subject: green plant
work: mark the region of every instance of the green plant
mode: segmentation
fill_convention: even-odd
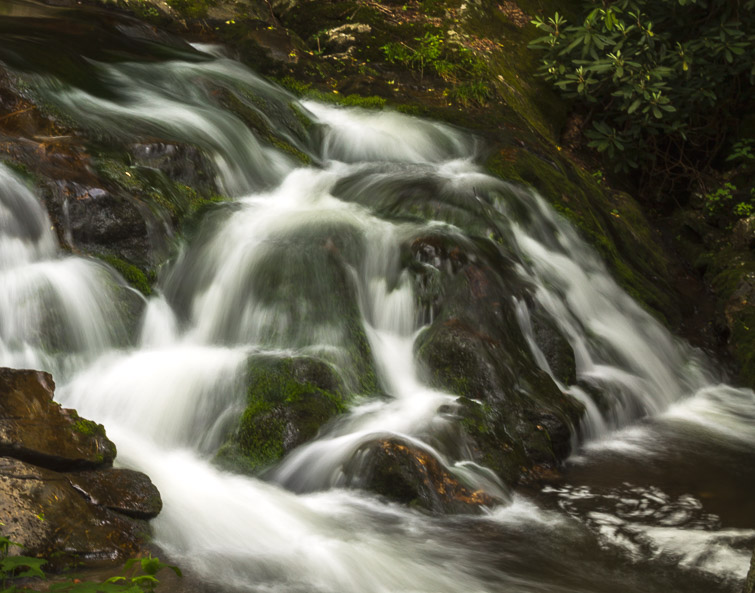
[[[741,202],[735,205],[733,211],[734,215],[741,218],[747,218],[751,216],[755,213],[755,200],[751,199],[750,202]]]
[[[54,584],[49,587],[48,592],[75,593],[153,593],[159,583],[156,574],[165,569],[173,570],[179,577],[183,575],[178,567],[164,563],[157,558],[150,555],[144,558],[129,559],[124,566],[124,574],[112,577],[102,582],[71,580]],[[24,547],[5,536],[0,535],[0,593],[20,593],[31,590],[18,584],[17,580],[35,578],[47,578],[41,567],[47,563],[47,559],[30,557],[21,555],[10,556],[10,547]]]
[[[434,67],[438,61],[444,49],[444,40],[440,35],[427,32],[423,37],[418,37],[413,40],[419,42],[416,47],[412,47],[402,42],[395,42],[389,43],[381,48],[389,61],[402,63],[411,68],[419,70],[421,79],[423,78],[425,69],[428,65]],[[447,68],[447,62],[441,66],[441,70]]]
[[[411,69],[419,72],[420,79],[424,78],[426,71],[431,71],[445,81],[454,85],[446,94],[465,104],[475,102],[484,105],[492,96],[492,90],[485,80],[488,70],[487,64],[465,46],[448,44],[439,33],[426,32],[423,36],[414,38],[415,44],[411,45],[404,42],[392,42],[380,47],[389,62],[402,64]]]
[[[12,582],[17,579],[37,577],[44,578],[45,576],[41,568],[46,562],[46,560],[20,555],[10,556],[10,547],[24,547],[4,536],[0,536],[0,593],[14,593],[21,590]]]
[[[179,577],[183,575],[178,567],[161,562],[158,558],[150,556],[143,558],[134,558],[127,561],[124,567],[125,574],[112,577],[102,582],[80,582],[72,581],[54,584],[49,588],[50,593],[58,592],[67,593],[153,593],[160,582],[156,575],[164,569],[173,570]]]
[[[723,145],[726,136],[746,110],[755,80],[755,0],[619,0],[599,3],[589,0],[582,0],[582,19],[572,25],[558,12],[549,18],[534,18],[533,23],[544,35],[533,41],[530,47],[543,53],[539,74],[550,82],[566,96],[575,100],[590,124],[585,133],[591,147],[605,154],[617,169],[641,168],[646,189],[652,182],[657,191],[672,190],[682,181],[684,190],[701,181],[701,172],[709,168]]]
[[[751,138],[746,138],[738,141],[733,145],[731,153],[727,156],[726,161],[731,162],[739,161],[744,162],[755,160],[755,154],[753,154],[753,148],[755,145],[755,140]]]
[[[709,215],[713,215],[723,210],[724,206],[732,202],[733,197],[733,193],[738,189],[732,184],[727,182],[714,191],[705,194],[705,207]]]

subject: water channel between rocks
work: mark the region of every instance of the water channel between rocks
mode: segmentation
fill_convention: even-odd
[[[462,130],[392,112],[348,109],[297,99],[210,47],[160,61],[86,60],[87,85],[46,73],[24,75],[25,83],[51,107],[102,141],[141,143],[156,138],[196,145],[209,157],[226,201],[214,208],[162,269],[155,293],[144,302],[135,327],[117,303],[125,284],[102,262],[62,252],[40,200],[10,169],[0,165],[0,365],[52,371],[60,402],[105,425],[119,452],[119,464],[146,472],[161,491],[165,509],[153,523],[155,542],[214,591],[386,593],[459,591],[585,593],[735,592],[742,586],[755,540],[755,394],[722,383],[710,360],[672,336],[616,285],[597,256],[538,194],[487,175],[478,164],[479,141]],[[449,264],[411,247],[443,244],[465,250],[471,261],[502,261],[499,280],[511,293],[500,306],[514,322],[528,361],[586,409],[576,433],[583,440],[567,463],[563,478],[540,490],[511,491],[459,441],[455,394],[434,387],[418,353],[445,313],[423,297]],[[349,394],[346,412],[258,479],[219,469],[212,459],[244,407],[250,360],[313,357],[335,369]],[[375,438],[399,438],[438,459],[456,478],[501,502],[480,515],[430,515],[359,490],[358,452]],[[536,316],[557,329],[573,349],[577,377],[565,384],[536,342]],[[224,89],[243,99],[293,150],[280,150],[215,101],[207,88]],[[353,348],[354,323],[367,340],[376,378],[374,390],[363,389],[361,359]]]

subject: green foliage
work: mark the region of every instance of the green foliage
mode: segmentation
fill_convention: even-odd
[[[422,37],[415,37],[412,45],[402,42],[391,42],[381,47],[386,59],[392,63],[398,63],[418,72],[421,80],[429,70],[445,81],[455,85],[447,94],[463,103],[475,102],[483,105],[492,97],[492,92],[485,79],[488,72],[488,66],[465,46],[448,44],[439,33],[426,32]]]
[[[753,152],[753,148],[755,145],[755,141],[751,138],[747,138],[738,141],[733,145],[731,153],[727,156],[726,161],[731,162],[746,163],[755,160],[755,155]]]
[[[706,211],[709,216],[715,216],[722,215],[727,216],[730,214],[738,218],[745,218],[751,216],[755,210],[755,188],[750,188],[749,196],[745,196],[738,192],[736,186],[729,182],[725,182],[714,191],[705,194],[705,207]]]
[[[585,132],[590,146],[605,154],[618,170],[641,167],[647,174],[645,182],[668,182],[664,189],[682,179],[688,182],[709,166],[739,115],[745,111],[755,79],[755,0],[618,0],[609,4],[583,0],[583,21],[571,25],[558,12],[548,18],[535,18],[532,23],[545,34],[531,43],[530,48],[544,52],[539,73],[566,96],[575,99],[588,114],[592,127]],[[738,158],[749,158],[746,145],[737,149]]]
[[[150,556],[128,560],[124,567],[124,574],[112,577],[102,582],[82,581],[75,579],[54,584],[49,587],[48,592],[75,593],[153,593],[160,582],[156,575],[164,569],[173,570],[179,577],[183,575],[178,567],[161,562],[158,558]],[[9,555],[10,547],[24,547],[4,536],[0,536],[0,593],[20,593],[32,590],[16,582],[22,579],[27,580],[33,578],[47,578],[41,567],[48,562],[44,559],[19,555],[14,556]]]
[[[705,195],[705,208],[709,215],[713,215],[723,210],[725,206],[731,203],[733,196],[732,192],[736,191],[737,188],[732,184],[727,182],[713,192],[710,192]]]
[[[152,295],[152,287],[144,272],[134,265],[127,262],[113,255],[104,255],[100,258],[107,263],[119,273],[126,281],[131,286],[146,296]]]
[[[37,577],[44,578],[44,573],[40,567],[45,564],[46,560],[21,555],[11,556],[9,554],[11,547],[24,547],[4,536],[0,536],[0,593],[14,593],[20,590],[12,581],[23,578],[32,578]]]

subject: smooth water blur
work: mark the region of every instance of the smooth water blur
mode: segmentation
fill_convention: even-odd
[[[108,267],[92,260],[58,254],[57,241],[50,222],[37,197],[8,169],[0,164],[0,306],[0,361],[3,365],[19,368],[43,368],[58,371],[81,366],[105,350],[121,345],[125,340],[125,328],[114,305],[117,293],[132,292]]]
[[[617,286],[593,251],[537,195],[485,175],[475,162],[478,141],[461,131],[396,113],[352,110],[300,101],[213,50],[199,61],[93,63],[91,74],[107,92],[96,94],[46,75],[29,76],[29,84],[90,133],[135,141],[156,137],[195,144],[213,159],[221,189],[236,200],[208,219],[190,244],[183,245],[144,309],[129,342],[115,292],[129,289],[103,264],[61,254],[39,201],[12,173],[0,166],[0,365],[39,367],[56,373],[59,400],[103,424],[119,448],[118,463],[147,472],[162,493],[165,509],[153,523],[157,543],[216,590],[359,592],[489,591],[574,593],[735,591],[746,568],[746,551],[755,538],[753,521],[725,514],[723,500],[744,509],[752,472],[738,478],[736,469],[704,471],[693,493],[677,492],[670,476],[696,474],[695,466],[713,468],[725,459],[751,460],[755,448],[753,392],[719,384],[704,358],[671,336]],[[512,496],[491,474],[445,444],[453,426],[446,413],[456,397],[425,386],[415,363],[414,340],[433,313],[420,307],[401,247],[436,230],[474,247],[468,237],[495,238],[540,306],[567,337],[575,353],[579,385],[559,385],[587,407],[582,433],[591,439],[568,466],[564,480],[544,491]],[[249,358],[258,355],[289,357],[303,353],[332,363],[353,393],[350,410],[268,473],[269,482],[220,471],[210,460],[243,410]],[[397,436],[436,455],[461,480],[508,502],[479,517],[430,517],[345,487],[343,467],[363,444],[384,435]],[[258,97],[245,105],[314,164],[300,166],[221,105],[207,88],[221,88],[237,97]],[[353,355],[353,322],[368,336],[381,394],[358,392],[359,361]],[[528,306],[523,300],[512,303],[534,363],[551,372],[536,344]],[[604,392],[608,406],[592,401],[586,385]],[[296,113],[313,120],[309,132],[302,127]]]

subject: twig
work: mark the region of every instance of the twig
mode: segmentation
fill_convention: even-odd
[[[0,116],[0,121],[31,110],[35,109],[35,106],[31,106],[14,112],[1,117]]]

